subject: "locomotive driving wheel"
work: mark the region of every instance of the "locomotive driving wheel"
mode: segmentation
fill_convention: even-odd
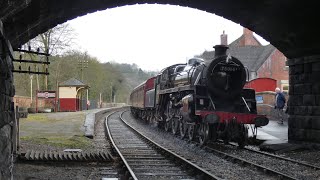
[[[156,115],[155,119],[156,117],[155,122],[158,127],[158,128],[163,129],[164,129],[165,125],[165,118],[164,120],[163,116],[159,116],[157,117]]]
[[[228,122],[226,123],[225,124],[225,125],[223,133],[223,140],[224,144],[229,144],[229,143],[231,139],[231,135],[232,133],[229,127],[230,126]]]
[[[171,128],[172,118],[170,108],[171,110],[171,102],[168,102],[166,106],[165,113],[164,113],[166,118],[165,119],[165,123],[164,125],[165,131],[170,132]]]
[[[187,132],[188,130],[188,126],[186,122],[182,119],[180,121],[180,135],[183,140],[187,135],[189,133]]]
[[[169,132],[171,129],[171,123],[172,119],[169,120],[167,119],[164,125],[165,131]]]
[[[197,125],[195,124],[191,124],[189,125],[188,126],[188,135],[189,141],[191,141],[195,140],[196,134]]]
[[[199,141],[201,146],[205,145],[208,141],[210,138],[210,131],[209,124],[207,123],[201,123],[199,129]]]
[[[180,122],[178,118],[172,118],[171,122],[172,132],[174,135],[177,135],[179,131],[179,128]]]
[[[240,124],[239,127],[239,132],[238,130],[239,135],[237,139],[237,141],[239,148],[245,148],[243,147],[247,144],[248,136],[248,127],[246,125],[242,124]]]

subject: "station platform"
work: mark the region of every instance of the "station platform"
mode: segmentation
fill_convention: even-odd
[[[283,124],[279,124],[277,120],[270,120],[267,126],[264,126],[260,128],[258,128],[257,139],[262,140],[269,143],[270,144],[275,143],[273,144],[286,143],[288,142],[288,125],[287,121],[284,121]]]
[[[260,150],[264,151],[280,153],[310,148],[311,146],[305,144],[288,142],[288,122],[284,120],[283,124],[279,124],[277,120],[274,120],[270,119],[268,125],[260,128],[258,128],[257,137],[257,139],[261,142],[262,142],[259,146]],[[250,132],[249,135],[250,137]]]

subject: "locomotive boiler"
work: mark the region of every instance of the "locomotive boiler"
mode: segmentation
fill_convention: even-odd
[[[156,121],[160,127],[177,135],[178,134],[183,138],[187,138],[190,140],[198,140],[202,146],[209,141],[221,139],[225,142],[236,141],[242,147],[245,145],[248,137],[248,126],[254,126],[255,131],[252,132],[256,135],[256,127],[268,125],[268,120],[266,116],[257,114],[255,95],[255,90],[243,88],[247,80],[248,72],[241,62],[236,58],[226,54],[228,46],[218,45],[213,48],[215,48],[215,57],[209,61],[205,61],[200,58],[192,58],[185,64],[176,64],[163,69],[160,74],[146,81],[133,90],[130,96],[131,104],[131,111],[134,116],[139,117],[148,121]],[[138,106],[136,101],[140,101]]]

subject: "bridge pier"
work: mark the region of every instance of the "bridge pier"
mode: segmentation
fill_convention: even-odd
[[[0,20],[0,179],[10,179],[12,176],[12,158],[13,146],[12,139],[13,134],[12,133],[13,125],[12,123],[15,117],[14,111],[13,98],[15,92],[13,84],[13,75],[11,70],[13,65],[12,60],[9,55],[9,53],[12,53],[12,48],[10,51],[7,47],[11,47],[8,40],[4,39],[2,22]]]
[[[310,56],[292,59],[288,60],[289,70],[289,85],[290,83],[289,91],[288,114],[289,112],[288,126],[289,124],[288,135],[289,141],[301,141],[320,142],[320,55],[315,56]]]

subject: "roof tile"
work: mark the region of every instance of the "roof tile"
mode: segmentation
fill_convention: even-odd
[[[72,79],[69,79],[63,82],[59,83],[60,88],[61,87],[66,86],[70,86],[83,87],[87,87],[89,86],[85,84],[81,81],[75,78],[70,78]]]

